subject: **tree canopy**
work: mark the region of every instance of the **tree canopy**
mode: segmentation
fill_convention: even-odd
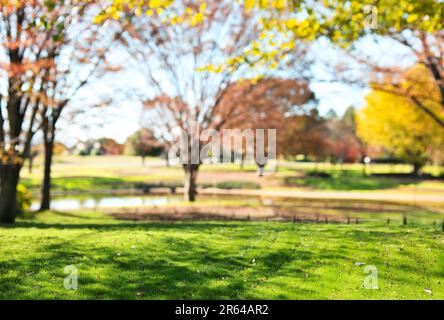
[[[367,143],[381,146],[394,155],[415,166],[415,174],[429,160],[431,155],[435,150],[444,148],[444,137],[438,124],[430,121],[427,115],[419,109],[412,107],[413,102],[408,98],[394,94],[390,90],[384,91],[375,88],[366,98],[366,105],[357,116],[358,132],[359,136]],[[409,71],[409,75],[415,74],[418,81],[425,81],[427,74],[422,66]],[[424,99],[423,103],[427,105],[431,108],[438,108],[433,101]],[[405,86],[409,86],[409,78],[403,82]],[[437,94],[436,89],[428,94],[430,95]]]

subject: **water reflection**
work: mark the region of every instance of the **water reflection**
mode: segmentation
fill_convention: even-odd
[[[368,220],[391,221],[402,221],[404,216],[407,216],[409,221],[441,221],[444,216],[444,208],[440,206],[431,206],[405,203],[356,200],[308,199],[288,198],[276,198],[252,196],[228,195],[215,195],[199,195],[199,203],[204,203],[204,207],[208,208],[208,213],[219,210],[241,213],[249,212],[260,215],[271,212],[279,217],[283,216],[290,217],[294,220],[299,218],[304,219],[312,218],[316,221],[328,215],[330,221],[336,220],[350,222],[353,217],[361,221]],[[158,195],[130,195],[126,196],[118,195],[70,196],[56,197],[52,200],[51,209],[60,211],[85,209],[90,210],[153,207],[171,204],[177,204],[183,200],[182,195]],[[40,202],[36,200],[31,206],[31,210],[38,210]]]
[[[153,206],[170,204],[179,202],[181,199],[180,197],[162,196],[151,197],[139,196],[131,196],[127,197],[117,196],[105,196],[103,197],[99,197],[65,198],[56,198],[51,201],[51,209],[56,210],[67,210],[88,209],[111,208],[137,207],[144,206]],[[31,208],[33,210],[38,210],[40,203],[37,201],[32,203]]]

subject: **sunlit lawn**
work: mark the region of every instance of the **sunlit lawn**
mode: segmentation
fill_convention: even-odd
[[[421,189],[425,188],[424,182],[414,178],[381,177],[369,176],[363,176],[354,172],[333,172],[330,177],[302,176],[298,177],[290,176],[286,176],[284,180],[287,186],[295,186],[304,187],[321,190],[332,190],[355,191],[357,190],[362,191],[381,190],[403,188],[411,188],[417,186]],[[436,185],[442,186],[440,182],[436,183],[428,183],[433,186]]]
[[[134,299],[310,299],[402,299],[415,298],[422,299],[444,299],[444,235],[438,226],[426,225],[402,226],[398,223],[364,223],[359,225],[267,222],[185,222],[167,223],[118,221],[98,213],[46,213],[19,220],[15,227],[0,227],[0,298],[77,299],[109,299],[113,298]],[[77,291],[64,289],[64,268],[68,265],[75,265],[78,270],[79,286]],[[379,290],[363,289],[365,264],[377,266]]]

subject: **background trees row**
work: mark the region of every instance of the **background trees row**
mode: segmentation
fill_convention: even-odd
[[[17,212],[16,193],[23,161],[32,158],[31,144],[36,135],[41,135],[45,151],[45,166],[42,184],[42,210],[49,209],[52,155],[59,121],[64,111],[92,79],[107,73],[120,71],[120,66],[109,64],[108,54],[114,46],[129,53],[124,69],[138,74],[143,81],[125,89],[132,98],[143,105],[146,125],[166,149],[174,142],[173,129],[178,128],[191,133],[196,123],[199,128],[219,130],[232,126],[285,128],[279,153],[289,156],[302,153],[320,159],[348,161],[365,156],[368,144],[377,145],[396,156],[413,163],[416,171],[441,148],[444,110],[444,9],[440,0],[368,1],[339,0],[329,1],[232,1],[116,0],[100,4],[94,1],[2,0],[0,4],[0,85],[0,222],[14,222]],[[310,72],[312,42],[322,38],[328,40],[344,59],[336,67],[333,80],[371,87],[366,108],[358,116],[356,125],[350,113],[342,119],[320,117],[310,105],[315,98],[309,89],[313,76]],[[381,43],[395,43],[404,48],[403,58],[382,63],[377,54],[364,51],[369,41],[373,41],[375,48],[381,48]],[[194,201],[196,180],[199,165],[184,164],[186,198]]]

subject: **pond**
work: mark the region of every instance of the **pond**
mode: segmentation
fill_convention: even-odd
[[[406,215],[409,221],[432,223],[440,222],[444,217],[444,210],[442,206],[432,207],[392,202],[353,200],[340,200],[288,198],[230,195],[199,195],[198,200],[191,206],[187,206],[181,194],[129,195],[92,195],[74,196],[70,195],[53,197],[50,209],[59,211],[80,210],[122,209],[126,212],[138,212],[138,208],[142,208],[146,211],[163,217],[173,213],[191,211],[193,213],[200,212],[200,214],[213,213],[221,217],[225,215],[231,217],[237,215],[249,217],[264,216],[271,218],[303,219],[318,221],[348,221],[352,219],[380,221],[394,221],[401,222]],[[39,202],[36,198],[30,209],[35,210],[39,209]],[[196,207],[202,208],[197,211]]]
[[[113,194],[101,195],[76,195],[56,196],[52,197],[51,204],[51,209],[60,211],[67,210],[92,209],[102,209],[144,207],[160,206],[179,203],[183,200],[183,196],[179,194],[172,195],[168,194],[142,195],[117,195]],[[269,199],[262,199],[261,197],[249,196],[223,195],[200,195],[196,203],[211,201],[215,205],[231,204],[246,205],[270,205],[274,202]],[[39,209],[40,203],[38,199],[33,199],[30,209],[34,211]]]
[[[182,197],[178,196],[131,196],[106,195],[102,196],[76,196],[54,197],[51,202],[51,210],[66,210],[91,209],[114,208],[136,207],[149,206],[157,206],[176,203],[182,200]],[[40,204],[39,201],[32,201],[31,210],[38,210]]]

